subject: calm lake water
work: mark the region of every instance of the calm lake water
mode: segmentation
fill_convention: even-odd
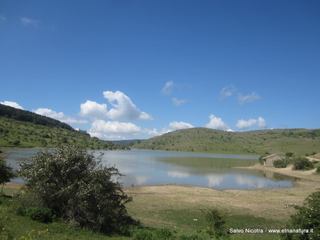
[[[118,180],[125,186],[144,185],[155,185],[172,184],[198,186],[220,189],[245,189],[272,188],[293,187],[293,179],[288,178],[280,175],[252,170],[233,168],[237,166],[248,166],[258,162],[257,156],[236,155],[181,152],[142,150],[120,151],[99,151],[91,152],[97,156],[102,152],[101,163],[108,166],[114,166],[118,168],[121,173],[125,175]],[[15,149],[8,152],[6,158],[8,164],[15,169],[18,169],[21,162],[31,158],[40,149]],[[19,178],[15,178],[13,182],[24,182]]]

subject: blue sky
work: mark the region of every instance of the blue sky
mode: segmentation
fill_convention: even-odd
[[[44,1],[28,1],[1,0],[0,5],[0,102],[56,118],[69,123],[76,128],[86,129],[93,135],[106,139],[143,138],[182,128],[206,126],[217,129],[239,131],[268,128],[319,128],[320,112],[319,104],[320,74],[320,1],[194,1],[183,0],[157,1],[91,1]]]

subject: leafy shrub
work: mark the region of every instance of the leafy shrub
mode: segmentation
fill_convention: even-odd
[[[320,174],[320,166],[318,166],[316,170],[316,173]]]
[[[260,156],[259,159],[259,163],[262,165],[264,165],[264,158],[263,160],[264,156]]]
[[[133,233],[133,239],[136,240],[171,240],[176,239],[174,233],[167,229],[159,229],[151,231],[150,229],[136,229]]]
[[[10,179],[14,177],[15,176],[11,168],[6,165],[3,159],[0,158],[0,184],[3,184],[10,181]]]
[[[2,212],[2,210],[1,208],[0,215],[0,239],[3,240],[11,240],[13,239],[12,235],[7,228],[5,223],[6,223],[11,219],[7,219],[9,218]]]
[[[160,229],[155,232],[158,239],[167,240],[175,239],[175,237],[173,233],[171,231],[167,229]]]
[[[29,191],[22,191],[21,193],[14,198],[16,209],[16,214],[23,216],[26,216],[26,212],[28,208],[31,208],[44,207],[42,200],[35,194],[33,192]]]
[[[113,167],[104,167],[99,164],[92,155],[88,153],[83,149],[79,147],[66,145],[50,152],[41,152],[36,155],[30,163],[23,164],[21,170],[21,175],[25,178],[27,188],[36,194],[41,200],[44,206],[52,210],[55,215],[63,218],[82,227],[86,227],[93,230],[108,233],[116,232],[123,233],[128,231],[129,226],[136,223],[128,214],[125,206],[131,199],[124,193],[120,184],[114,180],[121,176],[117,169]]]
[[[294,169],[297,170],[309,170],[314,168],[313,163],[308,160],[309,159],[303,158],[298,158],[297,160],[296,158],[293,164]]]
[[[152,231],[144,229],[138,229],[140,230],[136,230],[133,235],[133,240],[156,240],[156,238],[153,233]]]
[[[33,220],[44,223],[47,223],[52,222],[53,218],[53,215],[51,209],[47,208],[44,208],[35,207],[31,208],[27,208],[26,211],[26,216],[28,216]]]
[[[290,152],[286,152],[285,154],[286,158],[290,158],[293,157],[294,153]]]
[[[209,235],[213,236],[217,238],[220,238],[227,235],[227,230],[225,225],[226,223],[223,216],[220,213],[217,209],[213,209],[206,212],[206,219],[208,223],[209,227],[208,231]]]
[[[286,159],[282,159],[280,160],[276,160],[273,162],[273,166],[276,168],[286,168],[288,164],[288,161],[284,160]]]
[[[292,214],[290,223],[289,228],[298,229],[313,229],[313,233],[297,234],[287,234],[282,237],[289,240],[297,239],[302,240],[320,239],[320,190],[308,196],[304,202],[304,205],[300,207],[296,207],[297,211],[293,216]]]

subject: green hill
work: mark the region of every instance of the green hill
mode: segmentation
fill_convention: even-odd
[[[90,137],[90,135],[83,131],[76,131],[70,126],[57,120],[39,115],[34,113],[6,106],[0,104],[0,147],[54,147],[59,145],[68,143],[81,145],[81,146],[93,149],[109,149],[124,148],[109,141],[103,141],[97,138]]]
[[[141,142],[132,146],[136,148],[183,151],[209,152],[222,153],[230,153],[263,154],[267,152],[293,152],[300,155],[303,154],[310,154],[314,152],[320,152],[320,129],[313,130],[301,129],[284,129],[266,130],[242,132],[228,132],[204,128],[194,128],[188,129],[180,130],[164,134]]]
[[[72,127],[65,123],[63,123],[57,120],[28,111],[15,108],[1,104],[0,105],[0,116],[16,120],[25,122],[29,122],[50,127],[56,127],[63,128],[65,129],[75,131]]]

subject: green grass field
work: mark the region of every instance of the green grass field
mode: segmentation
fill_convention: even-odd
[[[134,148],[185,151],[223,153],[234,153],[257,154],[261,154],[277,152],[292,152],[298,155],[302,155],[316,153],[320,151],[320,130],[294,129],[282,129],[241,132],[228,132],[203,128],[194,128],[192,129],[186,129],[168,133],[163,135],[152,138],[133,145]]]
[[[58,127],[47,126],[24,121],[19,121],[9,118],[4,117],[0,117],[0,147],[54,147],[63,144],[76,144],[87,148],[94,149],[110,149],[119,148],[119,146],[107,141],[103,141],[96,138],[93,138],[83,132],[76,131]]]
[[[3,228],[0,232],[0,239],[8,239],[4,237],[10,235],[11,239],[32,240],[51,240],[55,239],[64,240],[82,240],[89,239],[98,240],[106,239],[110,240],[123,239],[133,239],[129,236],[109,236],[83,229],[71,226],[59,220],[55,220],[54,222],[48,224],[40,223],[24,216],[20,216],[16,214],[16,209],[15,202],[12,198],[4,197],[0,197],[0,224]],[[162,222],[174,223],[174,225],[166,225],[156,221],[147,225],[150,231],[156,231],[156,229],[166,228],[173,232],[178,236],[195,234],[207,228],[207,224],[202,210],[196,209],[162,210],[160,209],[156,214],[152,213],[154,218],[161,219]],[[285,222],[269,219],[260,218],[249,215],[231,215],[229,212],[225,217],[228,228],[245,228],[249,226],[253,228],[261,228],[267,226],[274,227],[279,227],[284,226]],[[229,239],[239,240],[250,239],[263,239],[267,240],[276,239],[280,239],[279,236],[265,234],[261,235],[251,234],[232,234]],[[132,203],[129,209],[135,218],[135,205]]]

